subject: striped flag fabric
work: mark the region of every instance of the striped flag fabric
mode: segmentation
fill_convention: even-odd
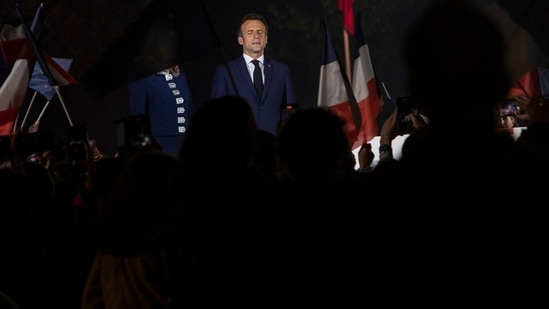
[[[31,61],[27,59],[17,59],[10,73],[0,88],[0,135],[11,135],[18,113],[24,101],[26,95],[31,74]]]
[[[376,119],[381,110],[382,102],[373,66],[371,59],[368,45],[365,40],[360,21],[360,15],[358,12],[355,19],[355,35],[357,51],[357,55],[354,61],[353,71],[352,86],[353,92],[356,98],[358,106],[360,110],[362,121],[358,134],[357,141],[353,144],[353,149],[359,147],[364,143],[366,143],[373,139],[378,133],[378,127]]]
[[[358,133],[362,123],[361,113],[359,109],[349,81],[346,75],[339,59],[327,28],[326,22],[324,23],[325,36],[323,48],[322,62],[320,70],[320,75],[318,95],[317,106],[322,107],[326,107],[330,109],[345,120],[345,124],[344,128],[349,141],[350,147],[353,147],[358,139]]]
[[[538,68],[528,71],[515,82],[507,94],[507,98],[511,98],[519,96],[525,96],[533,98],[541,96],[549,98],[549,67],[538,67]]]
[[[34,64],[33,53],[28,44],[26,35],[23,26],[24,21],[12,14],[0,32],[0,47],[2,51],[3,58],[6,63],[13,65],[9,74],[0,87],[0,135],[11,135],[19,111],[25,99]],[[34,27],[31,31],[39,33],[43,24],[38,19],[43,17],[41,11],[43,6],[40,6],[36,13],[32,24]]]
[[[541,95],[540,82],[539,74],[538,69],[530,70],[523,75],[513,84],[511,88],[507,94],[507,98],[511,98],[519,96],[526,96],[531,98],[533,97],[537,97]]]
[[[43,52],[43,55],[45,62],[48,66],[49,70],[59,86],[62,86],[70,84],[77,84],[78,82],[74,76],[68,72],[73,59],[67,58],[53,58]],[[31,78],[29,86],[32,89],[40,93],[49,101],[56,95],[56,91],[53,86],[50,84],[48,79],[40,67],[35,65]]]
[[[33,52],[29,45],[21,20],[14,11],[7,19],[0,32],[0,51],[5,64],[12,65],[19,59],[30,59],[34,58]],[[33,25],[39,25],[39,23],[33,21]],[[40,14],[36,14],[35,17],[39,19]]]

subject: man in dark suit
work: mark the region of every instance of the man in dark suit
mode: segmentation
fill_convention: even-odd
[[[288,104],[295,104],[295,97],[288,66],[283,63],[266,58],[264,53],[268,40],[268,26],[265,18],[261,15],[252,13],[243,17],[237,33],[238,43],[243,47],[243,56],[217,67],[214,73],[210,98],[217,98],[227,95],[237,95],[245,99],[252,108],[257,124],[258,129],[276,134],[280,120],[281,108]],[[259,91],[254,85],[254,74],[255,66],[252,60],[258,60],[261,69],[262,85],[258,85]]]

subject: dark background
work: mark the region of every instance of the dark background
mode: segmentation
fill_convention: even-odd
[[[326,21],[341,61],[344,61],[342,13],[337,9],[337,0],[277,0],[273,1],[255,0],[226,1],[216,0],[205,0],[205,5],[220,44],[219,48],[213,48],[190,60],[179,61],[180,67],[186,72],[195,106],[199,106],[209,95],[210,83],[214,68],[225,60],[241,56],[241,46],[237,44],[236,33],[241,17],[252,11],[266,16],[269,26],[269,40],[266,51],[266,56],[289,64],[298,103],[303,108],[315,106],[317,101],[323,39],[322,22]],[[72,58],[73,62],[70,71],[78,80],[84,79],[89,72],[97,69],[99,59],[114,44],[128,35],[128,27],[136,21],[147,4],[148,0],[59,0],[45,1],[25,0],[21,1],[3,0],[0,4],[0,20],[2,24],[6,16],[12,12],[16,3],[20,5],[29,25],[40,3],[44,3],[46,25],[38,43],[51,57]],[[393,99],[407,95],[405,76],[401,55],[403,35],[431,0],[355,0],[354,11],[361,13],[361,25],[368,44],[378,82],[382,82]],[[91,138],[96,139],[99,147],[105,154],[112,155],[116,151],[114,121],[127,115],[127,100],[125,87],[114,87],[105,94],[98,95],[81,83],[61,87],[62,98],[73,123],[87,125]],[[40,128],[52,128],[62,138],[68,123],[57,95],[49,105],[40,122]],[[200,21],[192,21],[193,17],[168,8],[169,13],[190,20],[188,33],[193,34],[204,24]],[[33,114],[39,113],[45,101],[42,97],[31,110]],[[112,70],[100,70],[104,77],[119,73],[114,65]],[[350,36],[351,58],[354,58],[354,38]],[[185,43],[199,44],[200,39]]]
[[[266,52],[267,56],[289,64],[294,81],[298,99],[302,105],[314,105],[316,101],[323,37],[321,21],[326,20],[339,54],[343,61],[342,14],[337,8],[337,0],[305,0],[299,1],[277,0],[273,1],[243,0],[237,2],[213,0],[204,0],[227,59],[238,57],[241,53],[241,47],[237,42],[235,32],[243,15],[254,11],[266,16],[270,27],[269,42]],[[144,0],[88,0],[76,1],[60,0],[54,1],[24,0],[20,1],[4,0],[0,6],[0,18],[7,16],[18,2],[30,25],[37,6],[44,2],[46,26],[40,41],[41,47],[53,57],[74,58],[70,72],[78,78],[83,75],[116,39],[124,35],[127,28],[137,17],[148,1]],[[354,6],[355,12],[360,12],[362,16],[362,28],[365,34],[379,79],[385,83],[389,91],[399,95],[405,92],[402,86],[402,71],[399,52],[403,33],[429,0],[371,1],[356,0]],[[213,51],[211,55],[198,59],[202,63],[198,66],[195,61],[186,64],[197,100],[204,97],[204,80],[208,82],[214,66],[220,63],[222,59],[218,51]],[[199,73],[190,72],[197,66],[203,68]],[[352,36],[349,43],[354,44]]]

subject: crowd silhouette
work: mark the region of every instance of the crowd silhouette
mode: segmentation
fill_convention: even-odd
[[[3,239],[0,272],[1,304],[12,308],[119,308],[348,308],[413,306],[430,307],[468,306],[483,307],[547,307],[548,299],[549,251],[547,177],[549,169],[549,99],[541,97],[518,100],[527,127],[517,140],[495,127],[498,108],[511,84],[505,66],[505,44],[496,26],[482,12],[462,1],[436,1],[407,33],[404,54],[409,73],[408,88],[421,116],[409,114],[415,129],[404,142],[401,159],[393,159],[390,145],[399,133],[396,108],[380,129],[380,143],[386,145],[380,158],[374,159],[370,144],[364,144],[358,156],[359,170],[344,131],[344,121],[327,108],[298,109],[275,134],[258,129],[250,105],[241,97],[227,96],[204,101],[193,115],[177,158],[166,154],[156,145],[128,144],[115,156],[97,156],[87,143],[83,160],[70,160],[64,147],[48,149],[48,161],[30,162],[19,152],[18,134],[11,137],[9,162],[0,162],[1,228]]]

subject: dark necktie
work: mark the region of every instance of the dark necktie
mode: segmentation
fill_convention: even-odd
[[[252,60],[252,62],[255,66],[254,73],[253,71],[254,80],[254,84],[256,91],[257,94],[261,99],[263,87],[262,74],[261,69],[259,65],[259,61],[257,60]]]

